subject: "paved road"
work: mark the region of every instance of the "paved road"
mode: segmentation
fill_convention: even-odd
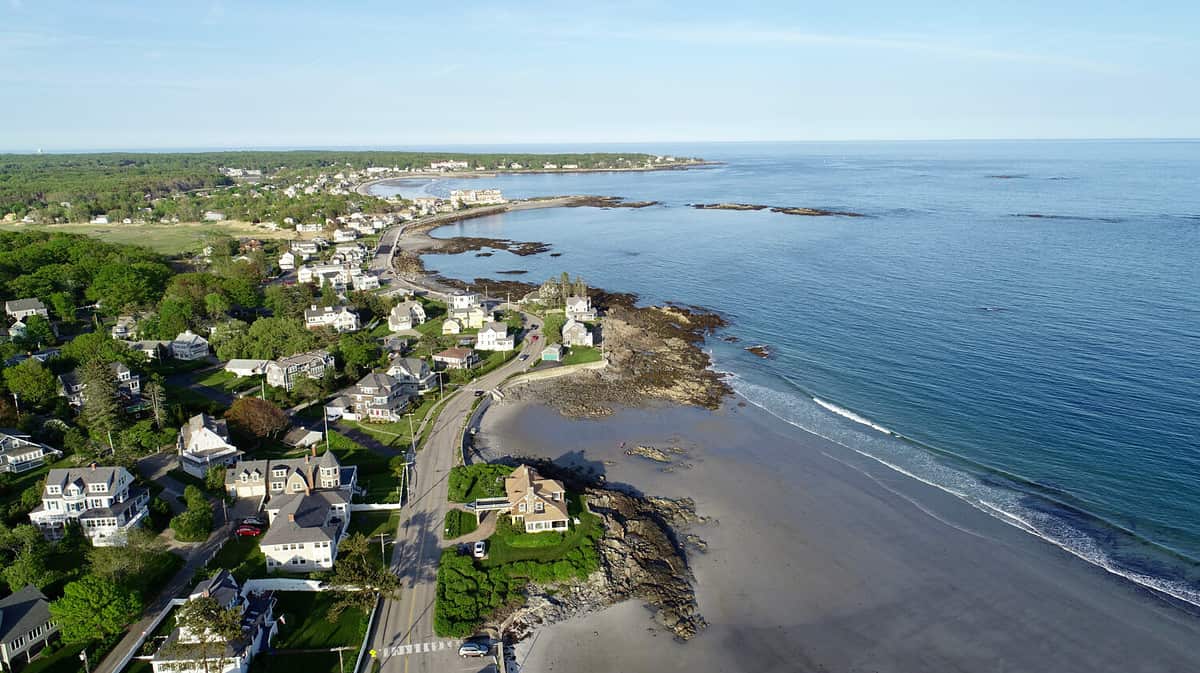
[[[418,453],[415,464],[412,495],[409,507],[403,511],[392,559],[392,566],[402,582],[399,599],[386,601],[382,607],[372,637],[372,646],[379,655],[384,673],[479,671],[488,669],[489,661],[461,659],[457,655],[457,643],[435,636],[433,626],[437,564],[444,544],[443,529],[445,515],[449,508],[447,500],[447,481],[450,470],[461,458],[460,432],[476,398],[468,392],[461,391],[449,397],[423,449]],[[533,330],[524,337],[523,352],[531,356],[526,362],[516,358],[464,388],[490,390],[510,375],[527,368],[534,360],[540,341],[532,341],[529,337],[539,332]],[[536,318],[526,315],[526,325]]]

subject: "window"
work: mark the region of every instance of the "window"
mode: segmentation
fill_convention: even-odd
[[[59,486],[55,485],[47,485],[47,493],[52,494],[60,494],[61,490]]]
[[[544,510],[544,504],[540,501],[539,501],[535,503],[535,511],[538,512],[543,512]]]
[[[519,504],[518,511],[522,513],[526,511],[526,504],[523,502]]]
[[[239,480],[242,482],[247,482],[248,480],[248,474],[244,472],[239,476]]]

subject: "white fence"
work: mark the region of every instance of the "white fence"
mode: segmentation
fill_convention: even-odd
[[[160,612],[142,632],[140,636],[119,661],[119,663],[111,670],[118,671],[122,671],[140,650],[148,636],[154,632],[170,612],[175,608],[187,602],[187,599],[181,599],[177,598],[171,600],[167,606]]]
[[[377,595],[374,607],[370,614],[370,616],[356,662],[354,670],[357,673],[363,673],[363,667],[364,659],[368,652],[373,628],[382,603],[382,598]]]
[[[399,503],[353,503],[349,506],[352,512],[363,511],[379,511],[400,510],[403,506]]]

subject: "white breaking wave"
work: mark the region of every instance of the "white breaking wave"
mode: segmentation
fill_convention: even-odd
[[[816,397],[812,397],[813,401],[822,407],[838,415],[876,430],[885,434],[892,435],[896,434],[889,429],[849,410]]]
[[[955,496],[988,515],[1042,539],[1079,558],[1108,572],[1200,608],[1200,591],[1184,581],[1172,581],[1123,568],[1089,535],[1066,520],[1028,507],[1021,503],[1024,494],[986,484],[966,470],[957,469],[935,459],[933,455],[899,439],[900,435],[853,412],[810,395],[812,403],[804,396],[789,394],[731,376],[729,381],[735,392],[749,402],[789,424],[835,443],[901,474]],[[833,422],[826,412],[832,413],[873,429],[882,434],[868,433]]]

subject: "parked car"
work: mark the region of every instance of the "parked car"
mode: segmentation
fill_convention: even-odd
[[[256,526],[260,527],[266,525],[266,522],[262,519],[256,516],[244,518],[240,522],[241,525]]]
[[[474,392],[474,396],[477,397],[482,397],[485,393],[485,391],[481,390],[475,390]]]
[[[490,647],[485,641],[478,639],[471,639],[464,642],[459,649],[459,655],[463,657],[479,657],[486,656],[490,651]]]
[[[529,356],[528,354],[522,354],[518,357],[520,361],[524,361],[528,360]]]
[[[473,556],[478,559],[482,559],[486,554],[486,543],[483,541],[478,541],[474,543],[472,551]]]
[[[246,525],[240,525],[235,531],[235,535],[242,537],[253,537],[262,534],[262,529],[256,526]]]
[[[533,335],[531,338],[531,342],[535,342],[539,339],[539,335]]]

